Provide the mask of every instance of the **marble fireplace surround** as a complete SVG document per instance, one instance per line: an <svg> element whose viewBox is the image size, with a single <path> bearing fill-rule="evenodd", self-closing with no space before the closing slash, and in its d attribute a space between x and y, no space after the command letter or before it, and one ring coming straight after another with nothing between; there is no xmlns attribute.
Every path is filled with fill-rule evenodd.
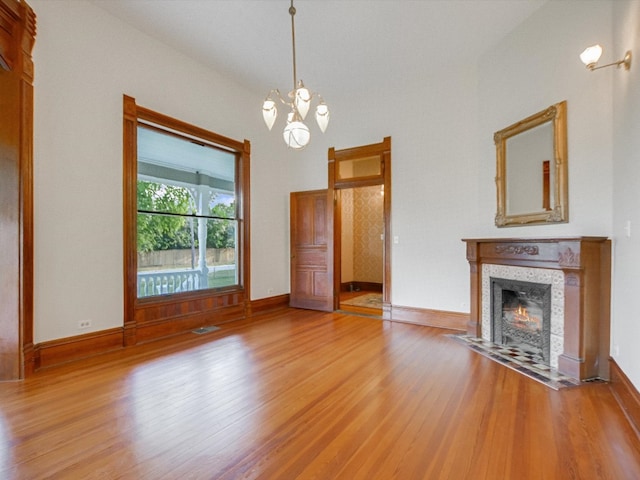
<svg viewBox="0 0 640 480"><path fill-rule="evenodd" d="M552 285L551 367L561 373L580 380L595 378L609 379L608 367L610 326L610 292L611 242L605 237L571 237L567 238L555 238L463 239L467 246L466 252L470 267L470 318L467 331L469 335L490 340L489 300L487 289L491 277L528 281Z"/></svg>

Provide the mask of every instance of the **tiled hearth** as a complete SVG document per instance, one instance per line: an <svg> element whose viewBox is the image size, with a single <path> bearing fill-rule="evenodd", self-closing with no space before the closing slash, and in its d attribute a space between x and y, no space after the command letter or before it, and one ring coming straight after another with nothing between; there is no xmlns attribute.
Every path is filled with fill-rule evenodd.
<svg viewBox="0 0 640 480"><path fill-rule="evenodd" d="M549 366L560 374L583 381L596 378L608 379L610 296L611 243L606 237L573 237L567 238L524 239L465 239L470 270L470 319L466 335L487 342L491 342L491 277L541 284L551 285L551 313Z"/></svg>
<svg viewBox="0 0 640 480"><path fill-rule="evenodd" d="M578 386L584 384L579 380L564 375L547 365L541 364L537 361L536 355L531 352L519 347L498 345L492 342L479 338L467 335L450 335L450 337L464 344L476 352L545 385L556 390L567 387Z"/></svg>

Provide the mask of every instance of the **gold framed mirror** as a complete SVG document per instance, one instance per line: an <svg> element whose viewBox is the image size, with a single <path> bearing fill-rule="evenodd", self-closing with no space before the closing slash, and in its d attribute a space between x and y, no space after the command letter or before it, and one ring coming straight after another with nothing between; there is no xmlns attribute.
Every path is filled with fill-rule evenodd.
<svg viewBox="0 0 640 480"><path fill-rule="evenodd" d="M496 227L568 222L567 134L566 119L566 101L562 101L493 134L496 147L496 162L497 210L495 221Z"/></svg>

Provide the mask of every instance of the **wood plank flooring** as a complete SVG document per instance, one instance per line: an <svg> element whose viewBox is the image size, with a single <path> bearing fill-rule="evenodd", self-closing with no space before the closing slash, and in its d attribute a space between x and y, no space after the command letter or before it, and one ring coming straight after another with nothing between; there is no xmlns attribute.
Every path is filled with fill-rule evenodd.
<svg viewBox="0 0 640 480"><path fill-rule="evenodd" d="M204 335L188 334L42 372L26 381L0 384L0 478L5 479L362 479L640 479L640 443L615 402L607 384L596 384L554 391L476 353L444 335L448 331L352 315L287 309L222 326L221 330Z"/></svg>
<svg viewBox="0 0 640 480"><path fill-rule="evenodd" d="M373 316L382 317L382 308L373 308L369 306L361 306L351 305L343 302L351 300L357 297L375 293L381 295L381 292L375 291L361 290L363 291L348 291L340 292L340 310L344 312L354 313Z"/></svg>

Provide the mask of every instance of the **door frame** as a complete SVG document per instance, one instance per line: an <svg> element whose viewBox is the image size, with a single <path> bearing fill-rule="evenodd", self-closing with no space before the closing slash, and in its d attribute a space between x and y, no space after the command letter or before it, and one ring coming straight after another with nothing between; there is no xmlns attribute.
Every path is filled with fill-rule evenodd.
<svg viewBox="0 0 640 480"><path fill-rule="evenodd" d="M2 336L0 347L0 381L18 380L33 374L35 367L35 355L33 336L34 233L33 224L33 95L34 65L32 54L36 33L36 17L32 8L23 0L0 0L0 19L3 24L3 34L0 44L0 87L3 98L3 114L0 120L0 149L4 158L0 165L0 214L2 226L0 261L3 265L3 289L0 293L0 329Z"/></svg>
<svg viewBox="0 0 640 480"><path fill-rule="evenodd" d="M333 206L333 273L334 311L339 309L341 283L341 239L342 235L341 220L341 212L339 206L339 190L343 189L377 185L382 185L384 189L383 212L384 235L383 246L383 275L382 318L391 319L391 137L385 137L382 142L378 143L338 150L333 147L329 148L328 155L328 190L327 194ZM376 175L349 178L348 180L340 179L339 174L340 162L379 155L380 161L380 173Z"/></svg>

